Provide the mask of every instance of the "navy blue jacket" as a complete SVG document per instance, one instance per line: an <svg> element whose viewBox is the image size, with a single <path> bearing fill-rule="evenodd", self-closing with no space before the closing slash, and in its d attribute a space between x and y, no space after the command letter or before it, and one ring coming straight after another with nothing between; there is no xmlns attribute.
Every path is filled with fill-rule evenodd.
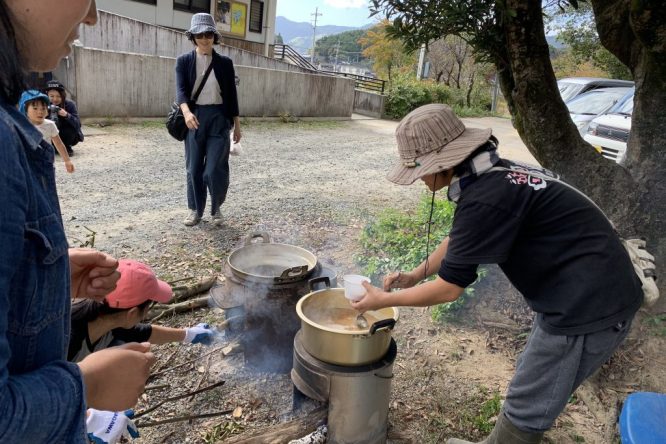
<svg viewBox="0 0 666 444"><path fill-rule="evenodd" d="M239 116L239 111L236 86L235 83L235 73L232 60L228 57L218 54L213 50L212 62L213 64L213 72L219 84L223 102L225 116L229 119ZM178 57L176 63L176 100L178 105L190 101L193 93L193 88L197 77L196 68L196 54L194 50Z"/></svg>

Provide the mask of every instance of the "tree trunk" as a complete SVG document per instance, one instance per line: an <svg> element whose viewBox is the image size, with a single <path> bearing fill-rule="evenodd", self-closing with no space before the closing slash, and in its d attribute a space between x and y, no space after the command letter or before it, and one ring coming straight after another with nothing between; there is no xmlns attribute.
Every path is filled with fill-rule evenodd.
<svg viewBox="0 0 666 444"><path fill-rule="evenodd" d="M471 96L473 89L475 81L475 74L473 71L470 75L469 82L467 90L466 99L467 107L471 107Z"/></svg>
<svg viewBox="0 0 666 444"><path fill-rule="evenodd" d="M506 7L516 14L505 13L506 64L500 56L496 60L502 90L514 119L516 128L529 150L542 165L561 174L565 180L583 191L597 203L614 223L622 236L642 236L647 238L649 250L657 257L658 271L663 269L665 253L664 197L666 184L664 153L666 130L661 114L666 97L666 64L663 55L639 50L628 34L632 29L626 22L631 14L621 14L622 9L628 11L629 0L592 0L602 42L623 61L637 63L632 69L636 83L636 93L632 130L629 142L629 168L624 168L605 159L580 137L558 92L544 31L541 3L527 0L507 0ZM653 33L653 41L659 41L663 52L666 43ZM603 24L604 20L618 22L613 26ZM659 282L663 294L665 278ZM660 8L655 0L655 11Z"/></svg>
<svg viewBox="0 0 666 444"><path fill-rule="evenodd" d="M648 240L648 250L654 254L657 260L657 272L662 276L657 282L663 295L655 310L666 311L666 186L666 121L662 115L666 99L666 10L662 1L656 0L592 0L600 40L605 47L631 69L636 87L631 131L627 146L627 169L638 184L633 195L637 202L638 211L644 216L637 220L637 232Z"/></svg>

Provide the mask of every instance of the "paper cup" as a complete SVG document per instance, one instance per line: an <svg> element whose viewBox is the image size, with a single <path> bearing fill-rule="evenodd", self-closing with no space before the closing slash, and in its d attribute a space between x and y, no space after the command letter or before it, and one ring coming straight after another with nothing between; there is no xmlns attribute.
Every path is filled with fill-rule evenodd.
<svg viewBox="0 0 666 444"><path fill-rule="evenodd" d="M366 293L366 289L362 285L362 281L370 282L369 278L364 276L351 274L352 275L345 275L343 276L345 295L346 298L353 301L357 301L363 298Z"/></svg>

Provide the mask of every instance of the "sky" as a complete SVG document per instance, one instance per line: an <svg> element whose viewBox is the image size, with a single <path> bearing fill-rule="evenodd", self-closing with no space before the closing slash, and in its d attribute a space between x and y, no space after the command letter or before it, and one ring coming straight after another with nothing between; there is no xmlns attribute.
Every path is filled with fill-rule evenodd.
<svg viewBox="0 0 666 444"><path fill-rule="evenodd" d="M375 21L375 18L368 18L370 1L365 0L277 0L277 16L282 16L292 21L299 22L306 22L313 23L315 8L319 7L319 13L323 14L317 18L317 25L333 25L359 27Z"/></svg>

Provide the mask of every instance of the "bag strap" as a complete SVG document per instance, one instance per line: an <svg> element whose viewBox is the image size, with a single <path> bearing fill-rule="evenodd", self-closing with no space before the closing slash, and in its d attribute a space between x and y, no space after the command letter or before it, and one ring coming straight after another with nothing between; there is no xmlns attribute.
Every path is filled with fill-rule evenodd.
<svg viewBox="0 0 666 444"><path fill-rule="evenodd" d="M213 61L211 57L211 62L208 67L200 84L192 99L192 102L195 103L203 89L213 67Z"/></svg>
<svg viewBox="0 0 666 444"><path fill-rule="evenodd" d="M488 172L498 171L502 171L522 173L539 178L543 180L549 181L554 181L559 183L565 186L574 191L591 203L595 207L599 210L604 217L610 222L614 230L615 227L611 220L607 216L603 210L588 196L584 193L573 186L557 178L545 175L538 172L532 171L526 171L514 170L509 168L503 167L498 167L496 166L489 169Z"/></svg>

